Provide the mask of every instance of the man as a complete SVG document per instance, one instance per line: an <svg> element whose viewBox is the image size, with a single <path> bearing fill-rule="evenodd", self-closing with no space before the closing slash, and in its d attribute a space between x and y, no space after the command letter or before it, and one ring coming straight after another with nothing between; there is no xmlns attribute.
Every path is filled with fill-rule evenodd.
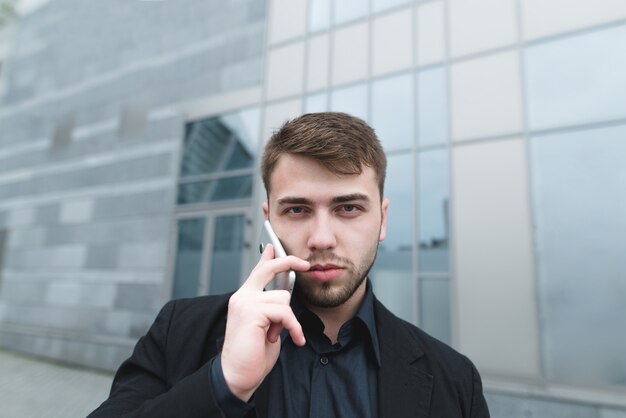
<svg viewBox="0 0 626 418"><path fill-rule="evenodd" d="M110 396L91 416L270 417L467 417L489 417L478 372L467 358L390 313L374 296L367 275L374 262L379 242L385 239L388 202L383 195L387 159L373 130L363 121L342 113L307 114L286 123L267 143L262 162L262 174L268 198L263 205L264 217L269 219L289 256L274 259L274 249L269 245L243 285L233 295L211 296L169 302L162 310L147 335L140 339L131 357L117 370ZM293 295L284 290L264 290L277 273L293 269L298 274Z"/></svg>

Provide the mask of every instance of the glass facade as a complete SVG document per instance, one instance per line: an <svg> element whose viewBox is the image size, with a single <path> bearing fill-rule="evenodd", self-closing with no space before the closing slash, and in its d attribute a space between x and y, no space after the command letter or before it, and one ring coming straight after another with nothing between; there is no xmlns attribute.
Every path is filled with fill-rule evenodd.
<svg viewBox="0 0 626 418"><path fill-rule="evenodd" d="M414 122L413 77L407 73L399 76L378 80L372 83L372 114L371 121L386 152L401 150L412 150L414 143Z"/></svg>
<svg viewBox="0 0 626 418"><path fill-rule="evenodd" d="M580 2L575 6L551 0L456 2L409 2L402 0L362 2L311 0L308 5L310 35L303 36L308 43L328 35L327 56L308 63L307 73L330 74L327 83L303 96L302 112L329 110L345 111L367 120L376 130L388 155L389 169L385 194L391 199L387 238L380 246L377 261L371 275L377 296L395 312L475 359L488 385L504 380L524 393L524 385L565 385L565 399L579 399L566 388L583 388L583 400L598 401L592 391L609 386L622 395L626 389L624 355L626 345L624 301L626 269L619 256L626 253L625 224L626 110L626 60L621 47L626 36L625 11L621 6ZM269 108L285 103L283 99L270 99L264 103ZM575 18L568 14L569 8L580 14ZM540 16L551 16L549 24Z"/></svg>
<svg viewBox="0 0 626 418"><path fill-rule="evenodd" d="M255 173L254 169L259 148L260 108L246 108L237 111L188 122L185 130L184 145L181 159L177 199L176 250L173 261L172 298L187 297L202 294L218 294L233 291L239 286L242 278L242 269L245 263L245 236L248 223L247 214L252 202Z"/></svg>
<svg viewBox="0 0 626 418"><path fill-rule="evenodd" d="M542 347L547 376L552 379L576 384L611 385L626 386L626 339L624 329L626 322L626 282L624 272L624 256L626 249L626 125L601 128L533 137L531 141L534 201L537 225L538 262L540 305L542 316Z"/></svg>
<svg viewBox="0 0 626 418"><path fill-rule="evenodd" d="M447 149L420 152L418 162L419 172L418 176L419 182L418 188L419 202L418 216L419 224L419 271L424 272L449 272L449 217L448 213L449 197L449 167Z"/></svg>
<svg viewBox="0 0 626 418"><path fill-rule="evenodd" d="M172 298L192 297L199 294L201 266L204 250L205 219L201 218L187 219L178 221L177 226L177 253L175 259L174 277L173 278L174 284L172 290Z"/></svg>
<svg viewBox="0 0 626 418"><path fill-rule="evenodd" d="M411 322L415 322L415 281L412 272L413 254L414 208L414 194L406 186L412 182L412 174L414 170L414 162L411 154L389 155L385 194L390 201L387 224L387 237L380 245L375 265L370 274L377 297L388 306L392 306L397 315Z"/></svg>
<svg viewBox="0 0 626 418"><path fill-rule="evenodd" d="M447 76L445 68L439 67L418 71L416 84L417 90L417 111L415 116L418 131L417 133L419 146L424 146L442 144L446 143L448 139L447 82Z"/></svg>
<svg viewBox="0 0 626 418"><path fill-rule="evenodd" d="M236 290L239 286L241 277L242 261L242 253L244 249L244 241L245 217L242 215L224 215L216 217L214 225L214 233L212 239L213 244L211 256L211 269L209 290L209 294L220 294L230 292Z"/></svg>
<svg viewBox="0 0 626 418"><path fill-rule="evenodd" d="M531 46L525 50L525 57L527 80L528 114L530 128L536 130L571 125L579 125L608 120L617 120L626 118L626 85L623 80L626 72L626 56L623 51L623 43L626 38L626 26L620 25Z"/></svg>
<svg viewBox="0 0 626 418"><path fill-rule="evenodd" d="M258 145L259 127L259 113L258 108L187 123L185 131L184 148L181 161L180 176L177 201L179 205L195 204L207 202L250 198L252 194L253 168Z"/></svg>

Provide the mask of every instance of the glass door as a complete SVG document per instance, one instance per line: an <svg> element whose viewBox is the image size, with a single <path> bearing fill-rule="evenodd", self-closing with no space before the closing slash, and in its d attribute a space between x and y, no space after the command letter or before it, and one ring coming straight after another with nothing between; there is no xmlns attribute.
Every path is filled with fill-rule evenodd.
<svg viewBox="0 0 626 418"><path fill-rule="evenodd" d="M175 230L176 242L173 266L173 281L171 289L171 298L193 297L199 295L227 293L236 290L239 286L247 269L249 252L248 235L251 228L247 210L230 210L226 211L209 211L180 215L176 221Z"/></svg>

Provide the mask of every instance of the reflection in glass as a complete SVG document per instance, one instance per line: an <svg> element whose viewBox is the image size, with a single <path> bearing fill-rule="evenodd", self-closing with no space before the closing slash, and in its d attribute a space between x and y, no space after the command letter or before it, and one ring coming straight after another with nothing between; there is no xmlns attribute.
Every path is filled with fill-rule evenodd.
<svg viewBox="0 0 626 418"><path fill-rule="evenodd" d="M190 179L181 183L178 189L178 204L185 204L229 200L250 197L252 192L252 175L242 175L234 176L228 173L233 170L252 169L254 165L254 158L258 145L260 114L256 108L188 123L186 127L185 144L181 166L181 176L183 180L192 176L205 176L211 174L218 175L215 179L198 178Z"/></svg>
<svg viewBox="0 0 626 418"><path fill-rule="evenodd" d="M325 93L320 93L316 94L310 95L305 99L305 113L323 112L328 110L327 103L327 99L328 95Z"/></svg>
<svg viewBox="0 0 626 418"><path fill-rule="evenodd" d="M178 205L206 202L210 202L250 198L252 194L252 175L244 175L242 176L227 177L214 180L193 182L180 184L178 188Z"/></svg>
<svg viewBox="0 0 626 418"><path fill-rule="evenodd" d="M385 195L391 202L388 210L386 239L380 243L376 262L370 276L372 280L377 297L397 315L408 321L415 323L415 315L413 309L415 302L415 282L412 273L412 252L414 208L411 182L413 170L413 157L409 154L392 156L388 158L388 168Z"/></svg>
<svg viewBox="0 0 626 418"><path fill-rule="evenodd" d="M421 71L417 74L417 97L418 143L420 146L445 143L448 137L447 96L447 79L445 69L440 67L432 69Z"/></svg>
<svg viewBox="0 0 626 418"><path fill-rule="evenodd" d="M330 6L331 0L310 0L309 26L309 30L312 32L328 29L330 22Z"/></svg>
<svg viewBox="0 0 626 418"><path fill-rule="evenodd" d="M449 344L451 343L450 293L450 287L448 278L426 278L422 277L420 280L420 300L418 305L420 310L420 327L436 338Z"/></svg>
<svg viewBox="0 0 626 418"><path fill-rule="evenodd" d="M258 109L252 109L227 115L215 117L188 123L186 127L184 146L181 168L181 177L208 174L242 168L253 168L255 154L258 146L259 126L259 120L260 114Z"/></svg>
<svg viewBox="0 0 626 418"><path fill-rule="evenodd" d="M191 176L218 172L253 166L255 153L258 141L258 110L252 115L243 112L239 115L234 115L211 118L186 124L185 145L181 166L181 177ZM256 116L257 120L254 127L247 124Z"/></svg>
<svg viewBox="0 0 626 418"><path fill-rule="evenodd" d="M372 93L372 104L373 108L372 119L372 124L378 135L386 152L401 149L410 149L413 145L414 137L413 84L413 76L407 74L374 82Z"/></svg>
<svg viewBox="0 0 626 418"><path fill-rule="evenodd" d="M202 257L204 234L205 222L205 218L197 218L193 219L178 220L178 244L174 272L174 280L172 292L172 298L194 297L198 294Z"/></svg>
<svg viewBox="0 0 626 418"><path fill-rule="evenodd" d="M334 111L345 112L367 121L367 100L368 94L366 84L360 84L355 86L333 90L331 96L331 110Z"/></svg>
<svg viewBox="0 0 626 418"><path fill-rule="evenodd" d="M624 259L626 252L626 125L616 127L533 137L531 141L532 179L537 230L540 308L542 314L543 352L548 377L555 380L588 385L620 385L626 388L626 265Z"/></svg>
<svg viewBox="0 0 626 418"><path fill-rule="evenodd" d="M411 154L396 155L388 156L388 162L387 175L384 194L390 201L390 205L388 210L387 229L387 237L380 245L381 251L390 252L410 252L413 239L413 221L414 207L412 190L414 167L413 158Z"/></svg>
<svg viewBox="0 0 626 418"><path fill-rule="evenodd" d="M365 17L368 13L368 1L350 0L334 0L334 22L336 25L360 18Z"/></svg>
<svg viewBox="0 0 626 418"><path fill-rule="evenodd" d="M626 54L624 54L624 41L626 37L626 25L620 26L544 43L527 48L525 58L529 121L532 129L539 129L592 122L626 117L626 83L623 78L626 73Z"/></svg>
<svg viewBox="0 0 626 418"><path fill-rule="evenodd" d="M215 219L215 230L213 238L213 252L211 260L211 269L209 294L220 294L230 292L236 290L239 286L241 277L241 262L244 240L245 217L242 215L230 215L226 216L220 216Z"/></svg>
<svg viewBox="0 0 626 418"><path fill-rule="evenodd" d="M449 215L448 211L449 189L448 157L447 150L433 150L435 151L422 152L418 154L418 180L419 222L418 226L419 232L419 271L444 272L449 271L449 254L448 246L449 236L448 229Z"/></svg>

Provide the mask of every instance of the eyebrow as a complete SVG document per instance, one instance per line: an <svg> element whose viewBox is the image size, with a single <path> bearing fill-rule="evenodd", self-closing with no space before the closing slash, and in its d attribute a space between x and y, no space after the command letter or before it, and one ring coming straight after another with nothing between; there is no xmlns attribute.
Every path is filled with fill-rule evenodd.
<svg viewBox="0 0 626 418"><path fill-rule="evenodd" d="M355 201L360 201L369 202L370 200L368 196L364 194L358 193L351 194L334 197L331 201L333 204L350 202ZM279 206L280 205L295 204L312 205L313 201L309 199L301 197L288 197L290 196L279 199L277 202Z"/></svg>
<svg viewBox="0 0 626 418"><path fill-rule="evenodd" d="M277 201L278 205L295 204L303 204L308 205L312 204L312 200L300 197L285 197L283 198L282 198Z"/></svg>
<svg viewBox="0 0 626 418"><path fill-rule="evenodd" d="M337 203L344 203L354 201L363 201L367 203L370 200L368 196L360 193L354 193L348 195L340 196L333 198L331 202L336 204Z"/></svg>

